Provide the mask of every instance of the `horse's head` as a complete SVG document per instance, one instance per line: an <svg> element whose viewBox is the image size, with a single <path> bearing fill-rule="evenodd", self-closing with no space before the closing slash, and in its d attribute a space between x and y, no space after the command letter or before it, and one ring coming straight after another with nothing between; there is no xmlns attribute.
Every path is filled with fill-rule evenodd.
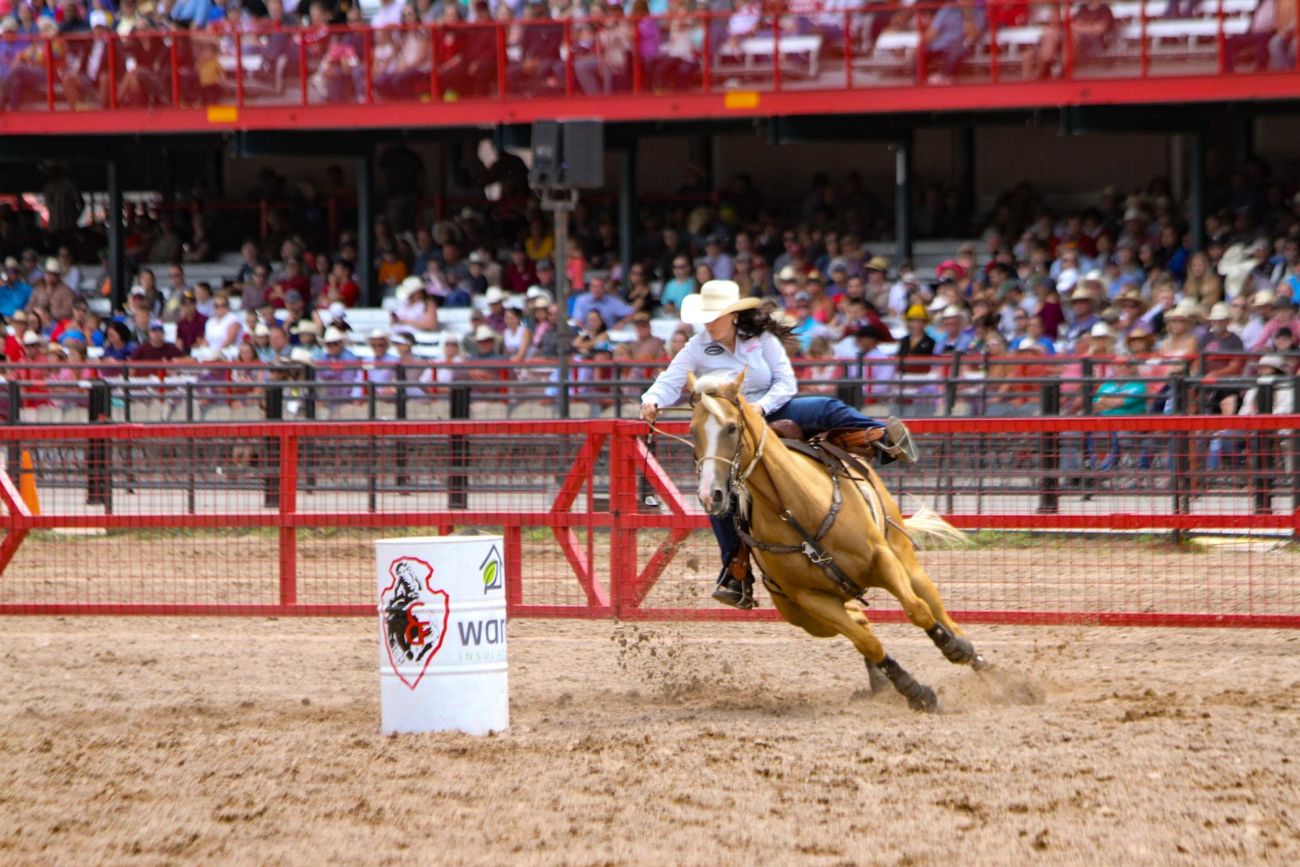
<svg viewBox="0 0 1300 867"><path fill-rule="evenodd" d="M691 426L695 458L699 477L698 498L709 515L721 515L728 510L733 469L738 466L744 433L743 398L740 390L746 375L744 371L733 381L713 374L698 378L688 373L687 382L693 407Z"/></svg>

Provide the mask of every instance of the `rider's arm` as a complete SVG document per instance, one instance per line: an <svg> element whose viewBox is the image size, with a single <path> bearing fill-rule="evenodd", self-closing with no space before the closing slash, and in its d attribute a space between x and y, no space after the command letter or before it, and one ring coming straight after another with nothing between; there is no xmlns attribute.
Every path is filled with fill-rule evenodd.
<svg viewBox="0 0 1300 867"><path fill-rule="evenodd" d="M771 383L766 394L756 402L765 415L770 415L782 407L798 393L796 377L785 348L777 337L769 333L763 333L761 340L763 358L767 363L771 373Z"/></svg>
<svg viewBox="0 0 1300 867"><path fill-rule="evenodd" d="M653 404L661 408L673 405L679 400L687 379L687 373L699 369L697 356L698 346L696 341L692 340L674 357L667 368L657 376L654 382L641 397L642 404Z"/></svg>

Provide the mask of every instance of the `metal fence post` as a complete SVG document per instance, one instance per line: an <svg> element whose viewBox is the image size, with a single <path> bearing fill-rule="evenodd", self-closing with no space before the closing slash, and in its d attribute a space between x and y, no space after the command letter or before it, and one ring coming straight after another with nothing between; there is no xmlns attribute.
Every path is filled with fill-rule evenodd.
<svg viewBox="0 0 1300 867"><path fill-rule="evenodd" d="M450 464L453 470L448 481L448 508L454 510L464 510L468 508L468 477L465 471L469 465L470 454L468 437L457 434L450 437ZM450 400L450 415L453 420L464 420L470 418L470 387L463 385L457 385L451 389Z"/></svg>
<svg viewBox="0 0 1300 867"><path fill-rule="evenodd" d="M1184 514L1191 511L1191 454L1194 432L1188 431L1171 431L1171 474L1172 509L1175 514ZM1177 373L1170 378L1170 398L1174 415L1186 415L1188 388L1185 376ZM1181 543L1184 534L1182 530L1175 529L1172 535L1174 543Z"/></svg>
<svg viewBox="0 0 1300 867"><path fill-rule="evenodd" d="M269 508L278 508L280 504L280 482L278 477L280 466L280 445L278 436L264 437L262 451L258 461L263 479L264 493L264 505ZM266 420L271 421L281 421L283 417L283 390L275 385L267 385L265 391Z"/></svg>
<svg viewBox="0 0 1300 867"><path fill-rule="evenodd" d="M394 461L396 470L395 481L395 487L399 495L405 496L409 493L407 489L410 480L406 474L407 462L406 442L404 437L397 437L393 443L394 451ZM406 381L407 383L406 369L404 365L398 364L395 368L395 412L397 420L406 420L408 415Z"/></svg>
<svg viewBox="0 0 1300 867"><path fill-rule="evenodd" d="M1060 462L1059 443L1059 433L1044 431L1040 436L1039 452L1040 456L1040 488L1038 513L1056 513L1059 509ZM1056 382L1042 384L1040 405L1041 415L1045 417L1057 417L1060 412L1060 384Z"/></svg>
<svg viewBox="0 0 1300 867"><path fill-rule="evenodd" d="M1254 432L1252 437L1253 443L1251 486L1253 490L1254 514L1272 514L1273 471L1275 466L1275 453L1277 438L1273 431L1261 429ZM1272 415L1274 402L1274 384L1270 383L1258 383L1256 414L1266 416Z"/></svg>
<svg viewBox="0 0 1300 867"><path fill-rule="evenodd" d="M111 445L107 437L92 437L87 448L87 504L103 505L107 514L112 514L111 463ZM107 383L94 381L91 385L88 403L91 419L97 424L106 425L111 423L111 395Z"/></svg>
<svg viewBox="0 0 1300 867"><path fill-rule="evenodd" d="M7 381L8 416L7 421L10 426L18 426L21 422L21 388L19 380L11 379ZM8 466L17 468L20 464L21 450L21 444L15 440L10 443L8 450Z"/></svg>

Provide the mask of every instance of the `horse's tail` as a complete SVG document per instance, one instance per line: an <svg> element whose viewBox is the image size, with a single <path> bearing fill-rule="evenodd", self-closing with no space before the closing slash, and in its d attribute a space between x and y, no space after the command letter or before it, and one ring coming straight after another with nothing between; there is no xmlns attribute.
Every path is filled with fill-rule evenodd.
<svg viewBox="0 0 1300 867"><path fill-rule="evenodd" d="M952 525L929 506L921 505L919 509L910 517L903 520L902 524L907 533L915 539L928 538L950 545L969 545L973 542L966 533Z"/></svg>

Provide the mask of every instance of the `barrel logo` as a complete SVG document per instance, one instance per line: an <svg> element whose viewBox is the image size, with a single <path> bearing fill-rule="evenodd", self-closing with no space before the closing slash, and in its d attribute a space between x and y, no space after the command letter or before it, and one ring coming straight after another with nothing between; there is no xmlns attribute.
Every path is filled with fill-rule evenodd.
<svg viewBox="0 0 1300 867"><path fill-rule="evenodd" d="M480 573L485 595L493 590L497 590L503 588L504 575L503 558L494 544L480 566Z"/></svg>
<svg viewBox="0 0 1300 867"><path fill-rule="evenodd" d="M393 671L408 688L415 689L442 646L448 630L450 599L446 590L432 588L433 566L419 558L404 556L392 560L388 569L391 581L381 593L380 603L383 611L384 645ZM411 675L417 665L419 671Z"/></svg>

